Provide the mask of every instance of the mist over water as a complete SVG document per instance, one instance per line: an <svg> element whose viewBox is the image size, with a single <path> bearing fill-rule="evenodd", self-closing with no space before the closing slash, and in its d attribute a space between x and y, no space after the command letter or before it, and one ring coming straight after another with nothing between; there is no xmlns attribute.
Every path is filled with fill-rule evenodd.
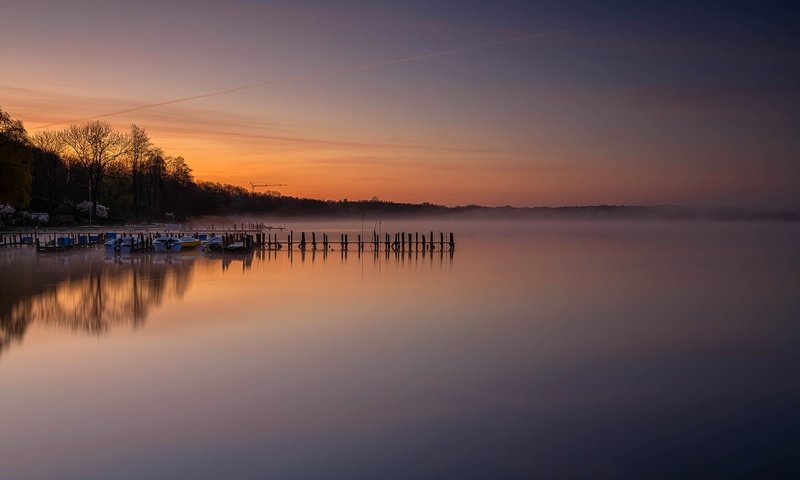
<svg viewBox="0 0 800 480"><path fill-rule="evenodd" d="M208 256L192 253L107 258L101 249L40 256L23 249L0 249L0 478L581 478L741 478L799 474L796 458L800 437L800 384L795 377L800 368L800 225L793 223L612 221L455 221L359 218L333 221L286 220L290 230L354 235L374 232L455 232L456 251L427 253L319 252L260 252L239 256ZM199 221L216 224L264 220L242 218Z"/></svg>

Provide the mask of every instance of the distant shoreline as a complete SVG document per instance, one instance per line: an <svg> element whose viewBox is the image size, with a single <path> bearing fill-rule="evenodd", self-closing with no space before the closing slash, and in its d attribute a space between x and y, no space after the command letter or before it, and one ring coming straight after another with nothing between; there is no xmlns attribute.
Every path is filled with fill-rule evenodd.
<svg viewBox="0 0 800 480"><path fill-rule="evenodd" d="M795 222L800 221L800 210L760 208L665 206L637 206L615 205L542 207L490 207L474 205L450 207L431 204L412 204L377 201L329 201L281 197L271 199L290 203L292 208L198 213L194 215L172 219L143 220L112 218L89 225L78 219L71 221L53 221L49 223L19 222L12 224L6 223L0 230L27 229L36 226L49 229L123 226L136 225L159 225L191 223L203 218L258 217L268 217L278 222L285 219L306 219L331 220L366 217L370 219L395 219L408 218L468 220L581 220L585 221L642 220L677 221L750 221Z"/></svg>

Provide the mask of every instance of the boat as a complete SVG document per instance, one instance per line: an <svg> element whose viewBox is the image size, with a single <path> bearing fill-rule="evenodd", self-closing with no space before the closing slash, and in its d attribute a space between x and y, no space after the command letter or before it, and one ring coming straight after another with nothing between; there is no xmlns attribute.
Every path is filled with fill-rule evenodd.
<svg viewBox="0 0 800 480"><path fill-rule="evenodd" d="M240 241L236 241L224 247L224 251L228 252L243 253L247 251L247 248L244 242Z"/></svg>
<svg viewBox="0 0 800 480"><path fill-rule="evenodd" d="M104 242L104 246L105 250L109 251L113 251L116 250L117 246L117 240L116 238L112 238L110 239L109 239Z"/></svg>
<svg viewBox="0 0 800 480"><path fill-rule="evenodd" d="M182 247L182 243L180 239L175 237L162 236L154 239L152 243L153 249L154 251L159 253L176 252L180 252Z"/></svg>
<svg viewBox="0 0 800 480"><path fill-rule="evenodd" d="M202 242L202 250L209 252L221 252L223 249L223 237L220 235L216 235L210 237L206 240Z"/></svg>
<svg viewBox="0 0 800 480"><path fill-rule="evenodd" d="M200 240L192 236L186 236L180 237L181 247L183 249L193 249L199 247L201 244Z"/></svg>
<svg viewBox="0 0 800 480"><path fill-rule="evenodd" d="M141 239L137 237L124 237L119 240L119 246L117 250L122 254L130 253L136 251L142 251L143 244Z"/></svg>
<svg viewBox="0 0 800 480"><path fill-rule="evenodd" d="M107 252L123 253L127 254L136 251L143 251L143 244L141 239L136 237L120 237L118 238L113 238L109 239L104 242L104 247Z"/></svg>

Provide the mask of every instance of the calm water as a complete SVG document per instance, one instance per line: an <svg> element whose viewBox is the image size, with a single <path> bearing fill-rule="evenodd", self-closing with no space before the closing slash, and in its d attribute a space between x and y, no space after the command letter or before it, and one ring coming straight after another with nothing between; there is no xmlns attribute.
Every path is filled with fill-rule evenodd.
<svg viewBox="0 0 800 480"><path fill-rule="evenodd" d="M789 224L629 222L451 222L447 224L397 221L382 223L383 231L443 229L456 232L456 255L410 256L327 253L208 257L197 254L139 255L113 260L99 250L37 256L25 249L0 249L0 479L282 478L786 478L800 475L800 226ZM294 230L361 231L361 220L314 225L289 224Z"/></svg>

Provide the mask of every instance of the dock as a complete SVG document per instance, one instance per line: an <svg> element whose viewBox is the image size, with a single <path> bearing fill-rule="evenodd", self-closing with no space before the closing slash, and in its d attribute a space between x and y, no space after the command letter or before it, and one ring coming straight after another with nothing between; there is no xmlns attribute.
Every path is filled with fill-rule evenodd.
<svg viewBox="0 0 800 480"><path fill-rule="evenodd" d="M23 246L35 247L40 253L55 252L81 248L89 248L104 244L107 240L130 237L136 240L137 247L133 249L132 253L153 251L153 239L163 236L177 238L190 236L204 242L213 236L221 237L223 250L236 243L242 251L264 250L271 251L283 250L290 251L331 251L414 252L455 251L455 240L453 232L407 232L359 234L341 233L333 235L325 232L311 231L295 232L286 228L249 223L220 229L212 225L206 228L184 228L166 229L162 226L144 226L111 228L104 232L94 230L40 229L0 233L0 247Z"/></svg>

